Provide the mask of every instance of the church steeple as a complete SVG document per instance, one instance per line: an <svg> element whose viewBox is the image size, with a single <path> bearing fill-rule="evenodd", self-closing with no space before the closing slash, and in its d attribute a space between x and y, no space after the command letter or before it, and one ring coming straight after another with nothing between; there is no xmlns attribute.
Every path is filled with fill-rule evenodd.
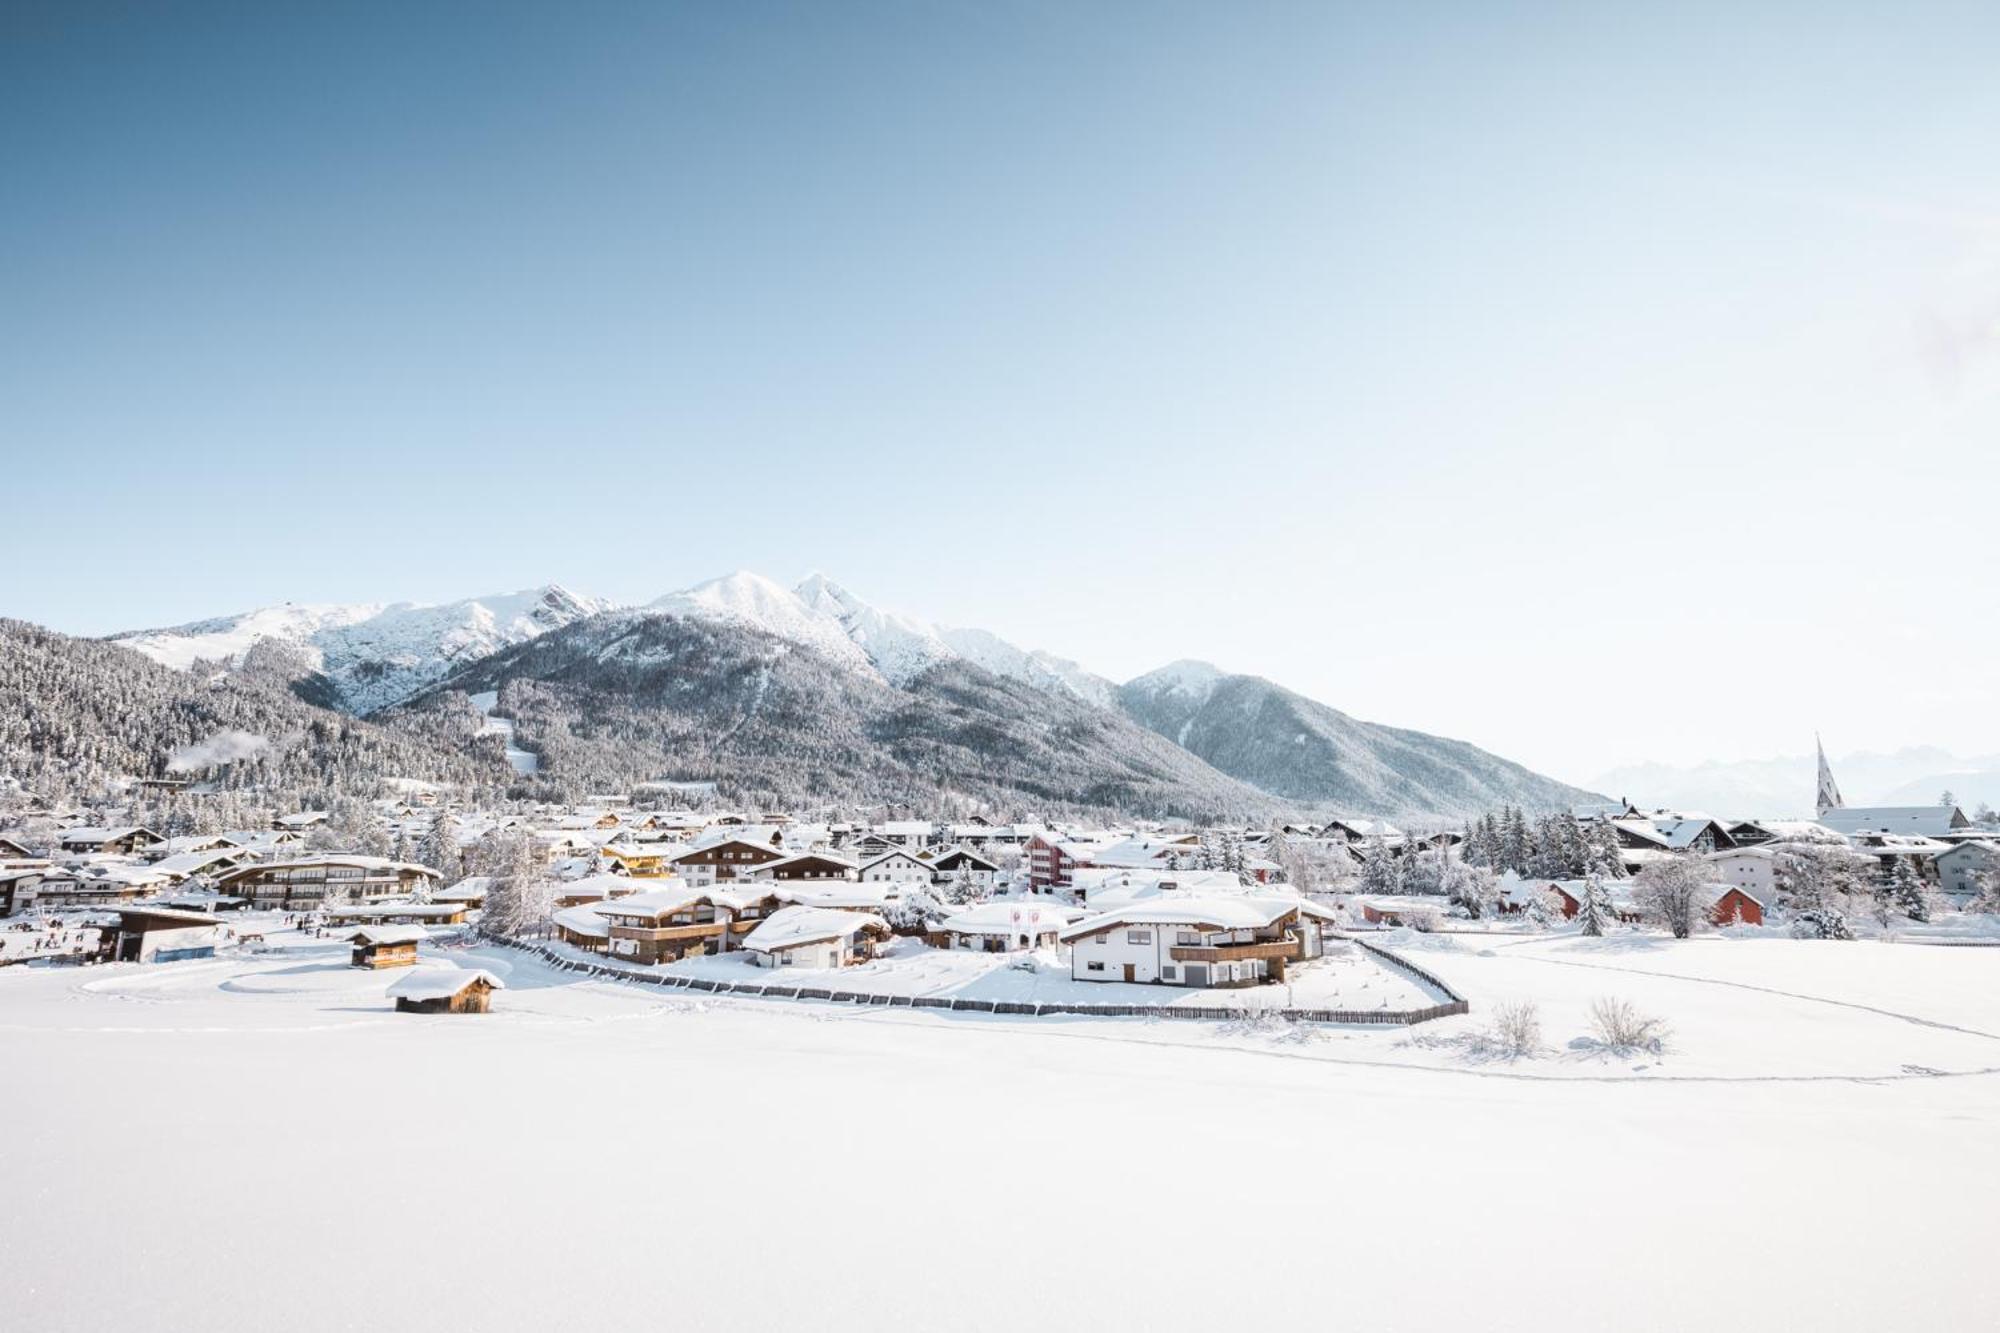
<svg viewBox="0 0 2000 1333"><path fill-rule="evenodd" d="M1822 816L1830 810L1843 808L1844 803L1827 761L1822 743L1816 733L1815 737L1818 763L1817 772L1817 811Z"/></svg>

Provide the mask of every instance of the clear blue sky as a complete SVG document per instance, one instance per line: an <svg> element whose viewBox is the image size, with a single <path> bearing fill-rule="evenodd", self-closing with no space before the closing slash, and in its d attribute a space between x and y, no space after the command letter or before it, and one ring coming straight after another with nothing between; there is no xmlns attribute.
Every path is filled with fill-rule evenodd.
<svg viewBox="0 0 2000 1333"><path fill-rule="evenodd" d="M0 428L8 485L0 612L92 634L292 601L438 600L552 581L632 601L742 566L789 581L819 568L882 604L1058 650L1120 677L1187 655L1270 676L1360 715L1465 736L1572 779L1619 761L1798 751L1815 725L1840 749L1922 742L2000 750L1991 498L2000 479L2000 7L1888 5L911 4L127 6L10 4L0 20Z"/></svg>

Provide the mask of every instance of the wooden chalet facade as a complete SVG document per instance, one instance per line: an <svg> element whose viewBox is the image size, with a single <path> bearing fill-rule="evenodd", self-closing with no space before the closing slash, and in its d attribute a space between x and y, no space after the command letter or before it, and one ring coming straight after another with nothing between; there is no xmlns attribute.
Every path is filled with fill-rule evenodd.
<svg viewBox="0 0 2000 1333"><path fill-rule="evenodd" d="M83 826L64 831L59 838L60 850L70 854L133 854L164 841L160 835L144 827L118 827L114 828Z"/></svg>
<svg viewBox="0 0 2000 1333"><path fill-rule="evenodd" d="M760 866L784 859L784 853L775 847L739 838L729 838L685 851L672 858L673 869L681 876L693 884L710 884L728 882L747 875Z"/></svg>
<svg viewBox="0 0 2000 1333"><path fill-rule="evenodd" d="M408 967L416 964L419 945L426 936L422 928L415 926L391 926L387 927L363 927L351 936L351 966L372 969Z"/></svg>
<svg viewBox="0 0 2000 1333"><path fill-rule="evenodd" d="M856 878L856 863L846 858L818 852L809 852L780 858L752 868L748 876L753 880L778 882L851 881Z"/></svg>
<svg viewBox="0 0 2000 1333"><path fill-rule="evenodd" d="M730 951L740 945L742 939L784 905L778 895L747 887L741 891L655 892L603 903L592 910L606 922L608 931L601 945L588 944L621 959L646 964L672 962L686 956Z"/></svg>
<svg viewBox="0 0 2000 1333"><path fill-rule="evenodd" d="M367 856L330 854L247 866L221 876L215 883L220 893L247 899L258 910L312 911L328 905L362 903L410 895L442 876L430 867Z"/></svg>

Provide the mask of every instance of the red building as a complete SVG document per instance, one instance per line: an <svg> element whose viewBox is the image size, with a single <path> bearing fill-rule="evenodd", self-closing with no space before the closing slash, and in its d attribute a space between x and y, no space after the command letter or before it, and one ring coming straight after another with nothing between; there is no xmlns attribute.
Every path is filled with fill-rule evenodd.
<svg viewBox="0 0 2000 1333"><path fill-rule="evenodd" d="M1741 887L1730 887L1717 901L1710 913L1711 919L1716 926L1741 925L1763 925L1765 917L1764 906L1759 900Z"/></svg>

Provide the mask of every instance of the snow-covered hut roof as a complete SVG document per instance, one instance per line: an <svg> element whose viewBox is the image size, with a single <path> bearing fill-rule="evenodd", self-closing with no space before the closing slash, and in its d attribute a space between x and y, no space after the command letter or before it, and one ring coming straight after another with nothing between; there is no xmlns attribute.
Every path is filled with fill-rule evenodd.
<svg viewBox="0 0 2000 1333"><path fill-rule="evenodd" d="M429 933L422 925L365 926L357 929L348 937L352 942L378 946L421 942L429 938Z"/></svg>
<svg viewBox="0 0 2000 1333"><path fill-rule="evenodd" d="M475 981L481 981L495 989L504 989L504 983L493 973L484 969L449 966L420 966L406 971L386 989L390 998L418 1000L447 999L458 994Z"/></svg>

